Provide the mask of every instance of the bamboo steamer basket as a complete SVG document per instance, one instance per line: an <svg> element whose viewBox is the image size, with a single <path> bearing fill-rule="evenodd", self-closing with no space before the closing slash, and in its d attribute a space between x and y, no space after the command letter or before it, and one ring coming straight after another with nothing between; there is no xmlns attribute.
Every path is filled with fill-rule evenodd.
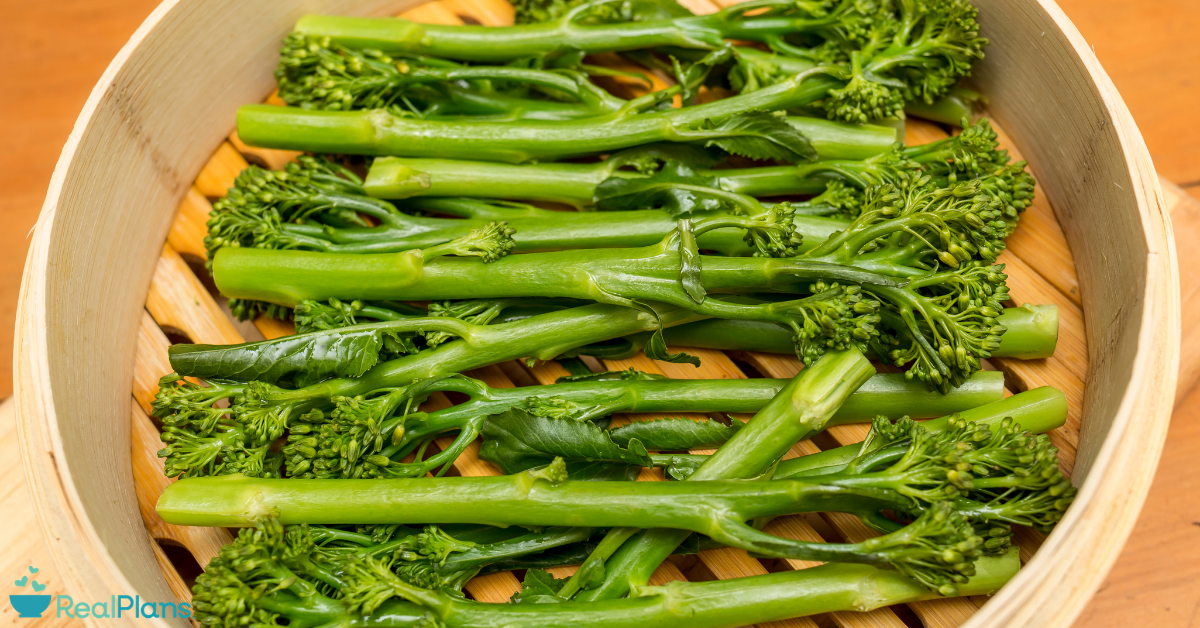
<svg viewBox="0 0 1200 628"><path fill-rule="evenodd" d="M114 594L140 595L143 600L187 599L188 592L163 546L182 545L203 565L229 537L225 530L169 527L154 516L152 503L167 482L153 453L159 439L145 412L158 376L170 371L163 351L170 333L201 342L237 342L241 336L184 261L201 254L207 197L221 195L246 158L277 167L290 156L225 141L238 105L262 100L273 89L273 61L280 37L306 12L387 15L408 10L419 21L505 23L512 10L500 0L383 1L319 0L298 3L168 0L155 10L113 61L89 98L57 165L28 256L19 307L15 383L18 425L26 471L46 537L67 592L79 599L105 599ZM1179 343L1179 292L1169 220L1146 147L1119 95L1076 29L1051 0L976 0L990 45L972 80L989 98L988 116L1031 164L1041 192L1004 255L1015 300L1059 304L1063 328L1059 353L1047 361L992 360L1014 391L1051 383L1064 390L1073 404L1067 426L1051 434L1080 493L1061 524L1048 538L1019 537L1024 568L992 599L950 599L908 605L925 626L1069 626L1105 576L1132 528L1154 473L1174 399ZM494 385L550 382L562 367L549 363L521 371L492 366L472 373ZM758 562L719 550L694 562L707 576L730 577L764 569ZM896 611L882 609L869 613L834 613L827 619L837 626L904 627ZM705 372L669 373L677 377L741 377L735 362L719 352L695 351L705 359ZM516 580L505 573L476 579L468 591L478 599L502 601ZM770 376L788 376L798 368L792 358L752 354L734 356ZM801 520L782 520L776 533L800 537L817 533ZM929 141L944 132L931 125L909 124L909 141ZM863 532L835 515L827 523L848 540ZM491 473L468 454L458 465L463 475ZM831 437L849 443L865 433L860 426L844 426ZM641 358L608 366L671 369ZM184 626L186 620L138 619L129 623ZM262 320L258 331L269 337L285 331ZM811 619L796 619L770 626L817 626ZM689 1L696 12L715 9L707 0Z"/></svg>

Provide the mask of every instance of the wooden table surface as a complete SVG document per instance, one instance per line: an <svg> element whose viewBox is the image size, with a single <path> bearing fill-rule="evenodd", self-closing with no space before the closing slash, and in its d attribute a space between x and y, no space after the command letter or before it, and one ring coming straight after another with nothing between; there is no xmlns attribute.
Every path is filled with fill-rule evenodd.
<svg viewBox="0 0 1200 628"><path fill-rule="evenodd" d="M0 46L0 174L0 293L0 399L12 394L12 329L28 235L35 222L57 157L88 94L113 56L159 0L59 0L52 2L0 0L0 23L6 27ZM1141 128L1160 175L1181 187L1167 189L1168 196L1179 199L1173 212L1184 291L1184 369L1189 386L1200 365L1187 335L1194 330L1200 336L1200 325L1192 326L1191 301L1200 299L1200 203L1187 201L1184 192L1200 199L1200 125L1193 120L1200 99L1200 0L1060 0L1060 5L1076 23L1111 76ZM1160 628L1200 626L1200 476L1192 465L1200 456L1200 389L1181 396L1157 477L1135 531L1111 574L1077 623L1078 628L1141 626ZM8 408L0 404L0 509L7 517L0 535L0 576L17 573L27 565L46 566L52 591L56 591L52 564L32 511L15 440L15 430ZM51 620L17 622L10 606L0 604L0 625L43 626L62 623Z"/></svg>

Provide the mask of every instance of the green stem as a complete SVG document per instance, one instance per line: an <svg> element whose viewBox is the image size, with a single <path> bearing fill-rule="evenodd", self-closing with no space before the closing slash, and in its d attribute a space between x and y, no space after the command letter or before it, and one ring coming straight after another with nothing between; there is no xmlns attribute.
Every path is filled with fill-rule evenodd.
<svg viewBox="0 0 1200 628"><path fill-rule="evenodd" d="M484 388L467 402L431 413L419 423L405 425L408 430L427 429L441 431L456 429L469 419L498 413L522 403L530 397L558 397L579 405L582 409L601 408L603 413L700 412L748 413L761 411L791 380L762 378L712 380L622 380L571 382L531 387L507 388ZM979 406L1002 399L1004 383L1002 374L995 371L980 371L961 386L945 394L929 390L923 383L909 380L900 373L877 374L872 376L837 409L830 421L834 425L869 421L879 415L921 418L939 416Z"/></svg>
<svg viewBox="0 0 1200 628"><path fill-rule="evenodd" d="M930 105L919 99L906 103L905 109L908 114L938 123L959 126L964 119L972 119L986 99L979 93L963 87L953 87L946 94Z"/></svg>
<svg viewBox="0 0 1200 628"><path fill-rule="evenodd" d="M383 157L374 161L363 186L370 196L386 199L401 199L422 196L455 197L479 197L558 202L581 208L592 204L596 186L610 176L633 177L645 176L605 161L589 164L563 163L510 164L464 159ZM832 160L862 160L884 153L895 139L893 129L866 125L855 125L812 118L788 118L788 122L812 141L820 158ZM752 196L775 196L793 194L812 194L822 192L828 177L818 174L810 178L801 177L793 166L764 166L751 168L709 170L699 169L698 175L719 179L724 189Z"/></svg>
<svg viewBox="0 0 1200 628"><path fill-rule="evenodd" d="M486 227L490 221L505 220L514 231L515 251L521 252L569 249L620 248L652 246L677 227L677 221L664 212L657 210L594 212L564 212L521 207L495 207L486 211L484 216L459 219L406 216L387 221L375 227L338 228L313 224L284 224L279 229L304 241L302 248L322 252L351 254L386 253L426 248L465 236L473 230ZM849 224L839 219L811 216L794 216L795 231L804 239L799 251L808 250ZM698 239L700 248L728 256L749 255L753 252L739 229L718 229L701 234ZM439 211L450 205L461 206L474 201L423 197L411 205L418 210Z"/></svg>
<svg viewBox="0 0 1200 628"><path fill-rule="evenodd" d="M636 309L620 306L594 304L565 310L554 311L507 323L473 326L466 339L449 341L434 348L376 365L360 377L332 379L296 390L275 389L263 397L263 402L289 408L285 413L289 419L315 407L327 404L332 397L362 395L407 385L416 380L462 372L508 360L528 358L550 359L576 347L638 332L656 330L660 322L667 327L699 318L691 312L669 308L657 309L658 317ZM229 366L195 359L186 365L171 363L181 374L209 379L220 378ZM217 395L234 396L245 392L245 385L219 385ZM251 350L261 346L272 350L264 343L245 343Z"/></svg>
<svg viewBox="0 0 1200 628"><path fill-rule="evenodd" d="M429 261L414 271L406 253L349 255L301 251L226 247L218 250L213 265L215 282L223 295L293 306L301 300L440 300L470 298L500 298L529 296L578 298L613 302L614 298L655 300L705 312L706 308L719 308L721 316L730 317L729 308L757 310L770 309L763 306L722 305L715 298L698 305L679 287L679 254L665 238L661 245L643 248L576 250L511 255L487 264L472 259L445 257ZM895 280L850 267L788 259L700 256L702 283L710 293L765 288L821 279L848 284L897 284Z"/></svg>
<svg viewBox="0 0 1200 628"><path fill-rule="evenodd" d="M774 323L742 320L709 319L675 327L664 331L664 338L669 346L703 348L722 350L740 350L782 354L794 354L793 331ZM1008 329L1001 337L1000 346L990 357L1003 358L1032 359L1048 358L1054 354L1058 336L1058 317L1056 305L1027 305L1017 308L1005 308L998 318L999 323ZM627 338L629 352L636 353L649 338L648 333Z"/></svg>
<svg viewBox="0 0 1200 628"><path fill-rule="evenodd" d="M444 563L439 566L439 570L448 572L461 571L478 568L488 564L511 558L532 554L574 543L586 541L595 530L584 526L571 528L553 528L520 536L514 538L478 546L464 551L452 554Z"/></svg>
<svg viewBox="0 0 1200 628"><path fill-rule="evenodd" d="M702 533L728 545L746 545L725 530L732 521L815 511L855 512L912 506L908 500L891 491L866 487L845 488L808 479L791 479L753 483L737 480L713 480L701 482L636 482L550 481L537 471L502 476L378 479L268 479L235 475L183 478L164 489L155 508L166 522L179 525L220 526L251 526L262 516L276 516L282 524L475 524L534 527L561 526L670 528Z"/></svg>
<svg viewBox="0 0 1200 628"><path fill-rule="evenodd" d="M836 612L863 612L898 604L943 598L921 584L893 572L862 565L832 563L816 567L734 579L703 582L673 582L661 587L644 587L630 599L552 604L487 604L441 596L438 602L425 606L397 599L389 600L369 615L348 617L344 607L322 596L301 599L291 595L276 593L259 598L258 605L287 618L296 628L344 623L350 628L417 628L428 625L431 613L447 628L579 628L583 626L603 626L607 628L636 628L680 626L691 628L732 628L753 624L762 624L795 617ZM976 575L958 587L960 595L991 595L1016 575L1021 563L1015 548L1003 556L981 558L976 564Z"/></svg>
<svg viewBox="0 0 1200 628"><path fill-rule="evenodd" d="M742 479L754 477L763 473L798 441L824 429L839 407L874 373L874 369L858 351L830 352L799 374L740 430L701 465L688 479L693 481ZM582 600L614 599L624 596L631 588L645 585L653 572L688 536L688 531L670 526L674 529L648 529L622 546L607 564L605 579L599 586L579 594Z"/></svg>
<svg viewBox="0 0 1200 628"><path fill-rule="evenodd" d="M352 48L371 48L390 53L419 54L466 61L501 62L527 57L537 57L567 50L592 54L665 47L715 49L724 45L724 37L766 42L794 33L814 32L836 23L839 17L832 15L820 18L740 15L741 9L729 9L713 14L652 21L588 25L574 22L579 18L574 11L552 22L497 27L420 24L401 18L364 18L307 14L297 22L295 30L310 36L331 37L334 42Z"/></svg>
<svg viewBox="0 0 1200 628"><path fill-rule="evenodd" d="M718 124L739 113L795 107L820 99L838 82L821 76L806 78L797 76L765 89L692 107L631 114L620 113L570 121L512 121L500 126L495 122L475 120L422 120L397 116L383 110L343 112L310 110L266 105L245 105L238 110L238 132L243 141L254 146L328 153L474 159L515 163L598 154L654 142L703 141L727 136L721 132L696 130L692 127L707 122Z"/></svg>
<svg viewBox="0 0 1200 628"><path fill-rule="evenodd" d="M759 412L790 380L774 379L732 379L728 380L635 380L567 383L523 388L495 389L478 382L479 388L466 392L473 397L465 403L431 413L426 417L385 424L382 437L386 442L397 425L404 425L403 437L378 453L396 461L419 443L446 432L458 432L454 442L422 464L402 463L389 467L390 477L416 477L451 462L482 432L487 417L521 405L531 398L558 398L579 406L572 419L587 420L619 412ZM995 372L978 372L962 386L943 394L930 390L921 383L906 379L902 374L878 374L871 377L838 410L830 421L830 425L865 422L879 415L922 418L941 415L976 407L1002 398L1004 384L1002 374ZM653 456L657 466L671 466L678 455ZM462 380L444 380L449 383Z"/></svg>
<svg viewBox="0 0 1200 628"><path fill-rule="evenodd" d="M565 163L545 163L516 165L482 161L428 158L383 157L373 162L363 186L367 193L376 198L399 199L421 196L469 197L482 195L491 198L561 202L580 207L592 204L595 187L606 178L613 176L633 177L642 176L632 171L618 169L623 162L603 161L591 164ZM869 125L858 125L806 117L792 117L787 120L811 141L820 158L858 160L885 153L896 140L894 129ZM795 173L788 167L745 169L749 174L760 170L778 175L780 183L769 191L775 194L798 193L815 189L811 184L792 191L796 183ZM729 170L700 170L699 175L728 179L731 187L740 189L748 186Z"/></svg>
<svg viewBox="0 0 1200 628"><path fill-rule="evenodd" d="M1060 427L1066 422L1068 407L1065 395L1056 388L1044 386L1016 394L1007 398L971 409L958 412L958 416L967 421L978 421L988 425L994 425L1006 418L1011 418L1024 429L1036 434L1044 433ZM852 444L780 462L773 477L778 479L811 476L839 470L857 455L860 449L858 444ZM948 423L948 416L919 423L924 427L935 432L945 429Z"/></svg>

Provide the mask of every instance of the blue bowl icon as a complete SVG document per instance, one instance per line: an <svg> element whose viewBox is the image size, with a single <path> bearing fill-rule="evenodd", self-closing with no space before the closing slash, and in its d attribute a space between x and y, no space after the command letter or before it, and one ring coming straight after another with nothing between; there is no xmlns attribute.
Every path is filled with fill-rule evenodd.
<svg viewBox="0 0 1200 628"><path fill-rule="evenodd" d="M10 605L19 613L19 617L24 618L40 618L51 602L51 595L9 595Z"/></svg>

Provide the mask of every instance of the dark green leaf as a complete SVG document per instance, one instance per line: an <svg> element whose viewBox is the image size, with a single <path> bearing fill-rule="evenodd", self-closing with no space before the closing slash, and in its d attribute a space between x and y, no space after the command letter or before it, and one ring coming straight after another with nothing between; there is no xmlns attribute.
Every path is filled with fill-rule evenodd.
<svg viewBox="0 0 1200 628"><path fill-rule="evenodd" d="M672 418L648 421L637 421L610 431L611 439L619 445L624 445L632 440L638 440L650 451L677 451L715 447L724 443L736 433L743 423L735 420L729 427L715 420L696 421L686 418Z"/></svg>
<svg viewBox="0 0 1200 628"><path fill-rule="evenodd" d="M571 462L618 462L646 467L652 464L646 449L635 439L629 441L626 448L614 443L606 432L590 422L537 416L516 408L486 418L481 433L485 441L480 453L481 458L497 464L507 473L514 473L538 464L544 464L547 458L558 457Z"/></svg>
<svg viewBox="0 0 1200 628"><path fill-rule="evenodd" d="M673 363L688 363L698 368L700 364L699 358L682 352L674 354L669 353L662 332L661 320L656 310L645 303L633 300L633 305L639 309L653 315L658 323L657 328L643 347L643 352L648 358Z"/></svg>
<svg viewBox="0 0 1200 628"><path fill-rule="evenodd" d="M679 247L681 262L679 280L682 288L696 304L702 304L707 296L702 279L701 259L695 234L692 229L692 222L687 219L680 219L678 223L679 239Z"/></svg>
<svg viewBox="0 0 1200 628"><path fill-rule="evenodd" d="M681 98L685 105L693 104L700 88L705 85L710 74L719 66L726 66L734 57L733 47L727 45L709 53L699 60L688 64L683 64L675 57L671 56L672 68L677 82L682 88Z"/></svg>
<svg viewBox="0 0 1200 628"><path fill-rule="evenodd" d="M604 180L596 187L594 199L596 208L600 210L628 210L661 209L674 217L700 212L708 212L730 208L730 203L726 200L727 194L720 191L718 179L700 175L683 163L673 160L667 162L659 172L647 177L630 177L614 176Z"/></svg>
<svg viewBox="0 0 1200 628"><path fill-rule="evenodd" d="M657 21L693 16L693 13L673 0L625 0L621 2L594 2L588 3L576 2L566 3L541 1L542 5L554 5L557 9L543 10L543 14L560 16L572 9L585 4L590 5L577 14L576 21L587 23L619 23Z"/></svg>
<svg viewBox="0 0 1200 628"><path fill-rule="evenodd" d="M651 451L674 451L715 447L722 445L742 427L742 422L734 421L730 426L714 420L695 421L687 418L670 418L655 420L634 422L610 431L613 441L622 445L634 439L638 440Z"/></svg>
<svg viewBox="0 0 1200 628"><path fill-rule="evenodd" d="M542 569L559 566L570 565L579 565L588 558L596 547L596 543L588 542L576 543L534 554L514 557L502 560L486 565L480 570L479 575L521 569Z"/></svg>
<svg viewBox="0 0 1200 628"><path fill-rule="evenodd" d="M568 479L579 481L635 481L643 467L635 465L628 465L619 463L603 462L582 462L567 464Z"/></svg>
<svg viewBox="0 0 1200 628"><path fill-rule="evenodd" d="M665 375L646 373L631 367L627 369L597 373L575 374L561 377L557 379L555 383L591 381L614 381L647 380L657 380L668 379Z"/></svg>
<svg viewBox="0 0 1200 628"><path fill-rule="evenodd" d="M662 333L661 327L651 337L644 348L645 355L651 359L673 363L687 363L699 368L701 359L683 352L672 354L668 352Z"/></svg>
<svg viewBox="0 0 1200 628"><path fill-rule="evenodd" d="M555 382L560 383L564 381L575 381L575 378L589 378L595 375L583 360L577 357L561 358L556 361L570 374L560 378Z"/></svg>
<svg viewBox="0 0 1200 628"><path fill-rule="evenodd" d="M686 143L654 143L624 150L611 155L605 163L612 163L618 168L629 166L643 174L650 174L658 171L667 162L677 162L692 168L709 168L723 161L727 157L724 151Z"/></svg>
<svg viewBox="0 0 1200 628"><path fill-rule="evenodd" d="M668 476L676 480L687 480L703 463L707 458L707 456L699 455L684 455L671 455L665 465L660 465Z"/></svg>
<svg viewBox="0 0 1200 628"><path fill-rule="evenodd" d="M318 382L329 377L359 377L377 363L382 343L383 331L367 328L349 328L320 331L263 341L229 345L180 344L171 346L168 352L172 367L178 374L209 379L224 379L240 381L259 381L273 384L284 379L299 387Z"/></svg>
<svg viewBox="0 0 1200 628"><path fill-rule="evenodd" d="M814 161L817 157L817 152L807 137L787 123L785 119L765 112L751 112L732 116L721 124L702 129L713 135L705 146L715 146L733 154L753 159L786 161L794 163Z"/></svg>
<svg viewBox="0 0 1200 628"><path fill-rule="evenodd" d="M521 591L514 593L509 601L519 604L556 603L566 601L557 595L570 578L558 579L542 569L531 569L526 572Z"/></svg>

